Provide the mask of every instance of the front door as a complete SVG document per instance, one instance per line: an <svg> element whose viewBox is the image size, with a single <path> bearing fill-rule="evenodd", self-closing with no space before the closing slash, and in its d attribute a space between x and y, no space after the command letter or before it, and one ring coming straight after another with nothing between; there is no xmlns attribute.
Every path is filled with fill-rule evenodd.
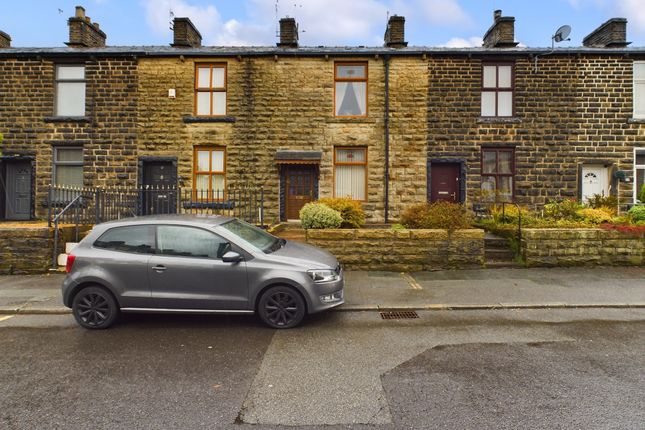
<svg viewBox="0 0 645 430"><path fill-rule="evenodd" d="M6 209L5 214L7 220L29 220L31 213L32 175L31 163L28 161L10 162L6 164L6 196L5 205Z"/></svg>
<svg viewBox="0 0 645 430"><path fill-rule="evenodd" d="M440 200L457 203L461 201L460 190L460 165L456 163L431 164L431 201L434 202Z"/></svg>
<svg viewBox="0 0 645 430"><path fill-rule="evenodd" d="M177 207L177 169L172 161L145 161L143 164L143 181L142 211L143 215L176 213Z"/></svg>
<svg viewBox="0 0 645 430"><path fill-rule="evenodd" d="M299 214L300 210L305 204L315 200L315 192L316 170L314 166L310 165L304 165L302 166L291 166L285 167L285 183L286 187L285 206L285 214L287 219L299 219Z"/></svg>
<svg viewBox="0 0 645 430"><path fill-rule="evenodd" d="M582 201L587 202L589 198L593 197L595 195L607 196L609 191L608 188L608 168L604 166L594 165L584 165L582 168Z"/></svg>

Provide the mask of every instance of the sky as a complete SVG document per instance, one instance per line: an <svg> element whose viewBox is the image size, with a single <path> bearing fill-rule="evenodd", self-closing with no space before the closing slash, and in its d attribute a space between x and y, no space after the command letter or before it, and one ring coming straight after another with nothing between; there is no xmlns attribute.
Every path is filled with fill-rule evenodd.
<svg viewBox="0 0 645 430"><path fill-rule="evenodd" d="M481 46L482 37L492 23L494 9L501 9L504 16L515 16L515 38L522 46L541 47L551 46L551 37L562 24L572 26L571 39L556 46L581 46L584 37L609 18L622 17L628 19L627 36L632 46L645 46L645 0L21 0L0 0L0 30L9 34L15 47L61 47L68 38L67 18L73 16L76 4L84 6L86 13L108 35L107 44L112 46L141 45L167 45L172 42L171 15L190 18L202 35L204 46L275 46L277 39L277 19L287 16L294 17L299 24L300 46L382 46L387 17L396 14L406 17L406 39L410 46L431 46L462 47Z"/></svg>

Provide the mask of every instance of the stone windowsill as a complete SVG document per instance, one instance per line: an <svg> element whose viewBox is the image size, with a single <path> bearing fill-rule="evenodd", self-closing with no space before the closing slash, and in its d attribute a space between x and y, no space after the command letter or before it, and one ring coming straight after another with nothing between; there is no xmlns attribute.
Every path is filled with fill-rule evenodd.
<svg viewBox="0 0 645 430"><path fill-rule="evenodd" d="M236 118L232 116L211 117L193 116L185 115L187 116L183 116L183 122L186 123L232 123L236 122Z"/></svg>
<svg viewBox="0 0 645 430"><path fill-rule="evenodd" d="M376 119L368 117L331 117L326 119L326 123L354 123L358 124L365 123L373 124L376 123Z"/></svg>
<svg viewBox="0 0 645 430"><path fill-rule="evenodd" d="M90 123L90 118L86 116L49 116L44 118L44 123L61 123L65 122L78 123Z"/></svg>
<svg viewBox="0 0 645 430"><path fill-rule="evenodd" d="M629 118L627 122L627 123L634 124L645 124L645 118Z"/></svg>
<svg viewBox="0 0 645 430"><path fill-rule="evenodd" d="M498 123L502 124L509 123L521 123L522 119L518 117L479 117L476 122L478 123L485 124L494 124Z"/></svg>

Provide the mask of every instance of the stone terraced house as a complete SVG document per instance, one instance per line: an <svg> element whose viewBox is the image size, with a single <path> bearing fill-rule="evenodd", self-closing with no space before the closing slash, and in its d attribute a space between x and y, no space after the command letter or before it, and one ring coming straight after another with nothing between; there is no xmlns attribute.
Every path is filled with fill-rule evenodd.
<svg viewBox="0 0 645 430"><path fill-rule="evenodd" d="M203 190L223 201L228 187L263 187L267 222L296 218L303 204L319 197L347 196L362 202L370 222L395 221L406 207L417 202L444 200L461 202L472 208L495 198L537 208L553 198L586 198L594 194L616 195L622 211L634 203L645 176L645 48L628 47L625 19L612 18L584 39L582 47L548 49L518 47L514 39L514 19L497 12L480 48L408 47L404 35L404 17L390 17L383 47L299 47L297 22L291 18L280 19L280 41L276 47L201 47L201 35L187 17L174 19L174 43L164 47L105 47L106 36L80 6L69 22L70 38L66 48L12 48L9 35L0 32L0 132L5 137L0 147L0 220L45 218L48 184L93 187L175 186Z"/></svg>

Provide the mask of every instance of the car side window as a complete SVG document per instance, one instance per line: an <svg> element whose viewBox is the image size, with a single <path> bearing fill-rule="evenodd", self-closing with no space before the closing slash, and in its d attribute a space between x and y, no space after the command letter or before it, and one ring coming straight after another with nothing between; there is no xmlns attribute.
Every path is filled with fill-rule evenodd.
<svg viewBox="0 0 645 430"><path fill-rule="evenodd" d="M158 253L164 255L183 256L221 259L222 255L230 249L230 244L224 239L211 232L197 228L180 226L161 225L157 227L157 245Z"/></svg>
<svg viewBox="0 0 645 430"><path fill-rule="evenodd" d="M93 246L99 248L133 253L146 254L153 254L155 247L154 226L142 225L139 226L116 227L109 230L104 233L94 242Z"/></svg>

